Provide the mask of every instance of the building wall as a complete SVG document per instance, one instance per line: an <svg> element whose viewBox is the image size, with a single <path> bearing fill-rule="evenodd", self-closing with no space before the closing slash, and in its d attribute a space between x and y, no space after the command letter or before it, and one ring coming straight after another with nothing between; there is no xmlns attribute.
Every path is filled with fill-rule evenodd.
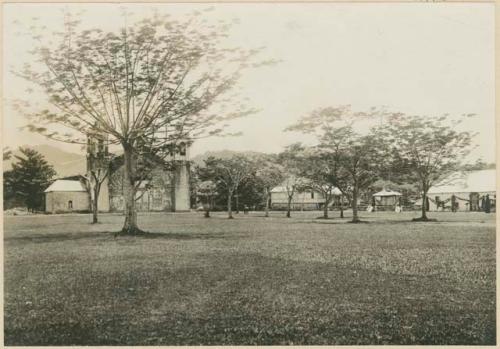
<svg viewBox="0 0 500 349"><path fill-rule="evenodd" d="M309 209L312 210L319 209L324 205L325 200L322 194L318 192L304 191L306 192L298 192L294 193L292 200L292 209L297 210L305 209L305 210ZM286 192L271 192L271 208L276 209L283 209L287 208L288 196Z"/></svg>
<svg viewBox="0 0 500 349"><path fill-rule="evenodd" d="M103 183L102 187L101 188L99 199L99 209L103 211L104 212L109 212L110 210L109 188L109 182L108 178L106 178Z"/></svg>
<svg viewBox="0 0 500 349"><path fill-rule="evenodd" d="M46 212L55 213L75 212L88 211L90 210L90 200L88 192L50 192L45 194ZM71 201L72 203L72 208L69 208L68 202Z"/></svg>
<svg viewBox="0 0 500 349"><path fill-rule="evenodd" d="M470 199L471 192L465 192L463 193L436 193L428 194L429 199L429 211L438 211L443 209L440 206L438 209L436 202L436 197L439 197L439 201L443 201L450 200L445 203L446 210L451 210L451 198L453 194L456 196L458 205L457 211L471 211L470 206L470 202L466 201L465 200L471 200ZM481 197L488 194L491 199L495 198L496 194L493 190L492 192L488 192L476 193L479 199L477 204L473 204L473 211L480 211ZM461 199L466 199L462 200Z"/></svg>
<svg viewBox="0 0 500 349"><path fill-rule="evenodd" d="M110 205L109 190L108 179L106 178L102 183L98 199L98 210L101 212L109 212L110 210Z"/></svg>
<svg viewBox="0 0 500 349"><path fill-rule="evenodd" d="M175 186L175 194L174 211L189 211L190 209L189 170L189 166L188 163L183 163L176 168L174 180Z"/></svg>
<svg viewBox="0 0 500 349"><path fill-rule="evenodd" d="M172 211L174 206L173 199L175 194L172 187L173 177L171 172L160 169L154 169L151 174L152 178L147 187L141 188L137 191L136 196L137 200L136 205L138 211ZM110 211L115 212L119 212L124 210L123 186L123 167L121 167L110 175L109 188L109 201ZM189 199L189 187L187 194Z"/></svg>
<svg viewBox="0 0 500 349"><path fill-rule="evenodd" d="M172 205L170 195L170 190L160 187L156 187L149 189L145 190L141 190L136 193L136 206L138 211L172 211Z"/></svg>

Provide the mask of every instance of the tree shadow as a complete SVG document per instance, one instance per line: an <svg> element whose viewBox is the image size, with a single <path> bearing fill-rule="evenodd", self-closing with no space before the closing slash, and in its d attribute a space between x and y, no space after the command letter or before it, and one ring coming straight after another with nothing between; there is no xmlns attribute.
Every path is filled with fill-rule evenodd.
<svg viewBox="0 0 500 349"><path fill-rule="evenodd" d="M186 233L164 232L145 232L139 235L116 235L117 232L113 231L103 231L101 232L89 232L67 233L58 233L36 234L28 236L12 237L4 238L4 241L31 243L46 243L66 241L75 241L89 239L104 238L108 238L108 240L120 240L124 241L132 239L153 239L176 240L201 240L230 239L239 239L248 235L249 234L226 233L222 232L202 233Z"/></svg>
<svg viewBox="0 0 500 349"><path fill-rule="evenodd" d="M8 237L4 238L4 241L12 241L27 242L38 243L55 242L73 240L93 239L95 238L107 236L107 235L112 236L112 233L108 232L78 232L74 233L57 233L35 234L27 236L20 236Z"/></svg>
<svg viewBox="0 0 500 349"><path fill-rule="evenodd" d="M163 233L159 232L148 232L148 233L138 236L138 238L151 239L177 240L204 240L227 239L238 239L247 236L248 234L225 233L221 232L205 233L177 233L167 232Z"/></svg>

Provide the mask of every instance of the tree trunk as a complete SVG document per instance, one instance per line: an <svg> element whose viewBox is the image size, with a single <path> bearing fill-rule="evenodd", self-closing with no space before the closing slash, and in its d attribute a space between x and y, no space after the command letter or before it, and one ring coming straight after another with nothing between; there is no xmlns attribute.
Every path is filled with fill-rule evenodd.
<svg viewBox="0 0 500 349"><path fill-rule="evenodd" d="M344 218L343 202L343 195L341 195L340 198L340 218Z"/></svg>
<svg viewBox="0 0 500 349"><path fill-rule="evenodd" d="M235 213L238 214L239 214L239 196L237 193L235 196L235 205L236 205L235 209Z"/></svg>
<svg viewBox="0 0 500 349"><path fill-rule="evenodd" d="M93 214L92 223L94 224L98 223L98 201L100 190L100 184L96 184L94 190L94 201L92 206Z"/></svg>
<svg viewBox="0 0 500 349"><path fill-rule="evenodd" d="M232 195L233 195L232 191L230 191L228 192L227 205L228 215L228 219L233 219L232 210Z"/></svg>
<svg viewBox="0 0 500 349"><path fill-rule="evenodd" d="M124 155L124 161L123 194L125 202L125 221L122 229L121 234L126 235L135 235L143 233L138 227L137 222L137 215L135 197L136 192L134 174L134 159L133 148L129 145L123 145Z"/></svg>
<svg viewBox="0 0 500 349"><path fill-rule="evenodd" d="M207 200L206 207L204 217L206 218L210 218L210 198L207 194L207 198L206 202Z"/></svg>
<svg viewBox="0 0 500 349"><path fill-rule="evenodd" d="M291 209L291 205L292 197L289 196L288 199L287 206L287 210L286 217L289 218L291 217L291 213L290 215Z"/></svg>
<svg viewBox="0 0 500 349"><path fill-rule="evenodd" d="M270 195L270 191L267 187L266 190L266 200L265 213L265 217L269 217L269 209Z"/></svg>
<svg viewBox="0 0 500 349"><path fill-rule="evenodd" d="M422 208L421 212L422 214L420 218L420 220L424 220L422 221L428 220L428 218L426 214L427 208L427 191L429 190L424 187L422 198Z"/></svg>
<svg viewBox="0 0 500 349"><path fill-rule="evenodd" d="M352 222L355 223L360 222L358 215L358 189L355 185L353 189L352 205L353 213Z"/></svg>
<svg viewBox="0 0 500 349"><path fill-rule="evenodd" d="M325 202L323 210L323 217L324 219L328 219L328 205L330 200L326 194L325 197Z"/></svg>

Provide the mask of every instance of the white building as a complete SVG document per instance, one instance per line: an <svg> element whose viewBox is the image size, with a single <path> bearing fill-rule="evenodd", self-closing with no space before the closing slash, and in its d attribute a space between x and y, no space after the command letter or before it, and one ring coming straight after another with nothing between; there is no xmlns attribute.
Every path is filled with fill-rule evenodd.
<svg viewBox="0 0 500 349"><path fill-rule="evenodd" d="M471 171L463 173L454 173L447 179L429 189L428 194L430 211L443 210L451 210L451 206L452 196L455 196L455 200L457 207L457 211L481 211L483 199L488 195L493 208L496 202L496 169L491 170L487 170Z"/></svg>
<svg viewBox="0 0 500 349"><path fill-rule="evenodd" d="M295 191L293 196L291 205L292 210L319 210L323 209L325 203L325 199L322 193L312 190L305 190L303 191ZM286 186L279 186L271 189L271 209L286 209L288 204L288 194ZM335 196L341 195L340 189L334 188L333 192ZM334 200L331 201L330 205L333 205Z"/></svg>
<svg viewBox="0 0 500 349"><path fill-rule="evenodd" d="M59 179L55 181L44 191L45 195L45 211L50 213L71 212L77 212L88 211L90 206L90 197L84 183L78 179Z"/></svg>

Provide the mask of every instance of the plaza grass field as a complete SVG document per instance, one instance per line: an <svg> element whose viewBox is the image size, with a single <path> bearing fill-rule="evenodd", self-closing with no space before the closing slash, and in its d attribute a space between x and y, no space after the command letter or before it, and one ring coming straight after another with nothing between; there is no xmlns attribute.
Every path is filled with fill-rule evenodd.
<svg viewBox="0 0 500 349"><path fill-rule="evenodd" d="M120 229L123 219L120 215L100 215L101 224L91 225L89 215L5 217L4 226L4 324L6 345L230 345L259 344L263 345L386 344L495 344L495 231L494 214L474 213L429 213L439 222L419 223L408 222L419 213L363 213L362 218L371 224L348 224L346 219L317 219L321 212L292 212L292 219L285 218L283 212L273 212L269 219L257 212L227 220L222 212L207 220L200 213L139 215L140 226L153 234L142 237L114 237L112 233Z"/></svg>

